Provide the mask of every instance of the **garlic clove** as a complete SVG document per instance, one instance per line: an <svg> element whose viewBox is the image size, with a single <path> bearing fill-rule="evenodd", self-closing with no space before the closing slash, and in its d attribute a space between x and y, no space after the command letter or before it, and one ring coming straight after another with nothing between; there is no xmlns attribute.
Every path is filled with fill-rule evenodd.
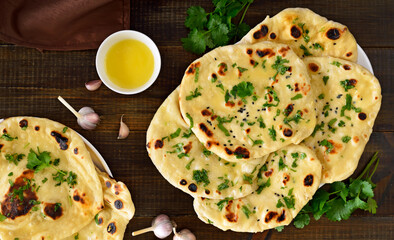
<svg viewBox="0 0 394 240"><path fill-rule="evenodd" d="M174 227L174 235L173 240L196 240L196 238L194 234L188 229L184 229L179 232L176 232L176 230Z"/></svg>
<svg viewBox="0 0 394 240"><path fill-rule="evenodd" d="M100 121L100 118L98 114L94 112L94 111L92 108L88 107L82 107L78 112L81 116L81 118L78 118L77 121L78 123L83 129L88 130L92 130L96 128Z"/></svg>
<svg viewBox="0 0 394 240"><path fill-rule="evenodd" d="M117 139L124 139L128 137L130 131L127 125L123 122L123 119L124 113L121 117L120 123L120 127L118 137Z"/></svg>
<svg viewBox="0 0 394 240"><path fill-rule="evenodd" d="M163 239L171 235L173 227L177 226L176 225L175 223L171 221L167 215L162 214L158 216L152 221L152 225L151 227L139 230L132 233L132 236L136 236L150 231L153 231L156 237Z"/></svg>
<svg viewBox="0 0 394 240"><path fill-rule="evenodd" d="M102 85L102 81L100 80L93 80L85 83L85 88L86 86L87 90L92 91L94 91L98 89Z"/></svg>

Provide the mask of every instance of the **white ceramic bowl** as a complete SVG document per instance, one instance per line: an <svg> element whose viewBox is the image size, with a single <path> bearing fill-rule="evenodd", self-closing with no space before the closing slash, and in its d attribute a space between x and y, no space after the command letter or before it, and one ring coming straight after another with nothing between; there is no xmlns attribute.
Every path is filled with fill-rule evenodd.
<svg viewBox="0 0 394 240"><path fill-rule="evenodd" d="M149 37L142 33L136 31L130 30L122 30L114 33L107 37L101 44L96 55L96 69L98 74L100 78L107 87L114 91L118 93L127 95L140 93L150 87L154 83L158 76L160 71L161 65L161 60L160 53L156 45ZM152 75L150 79L143 85L137 88L132 89L128 89L122 88L114 84L109 78L106 72L105 62L105 58L109 49L118 42L127 39L134 39L142 42L149 48L153 55L154 61L154 67Z"/></svg>

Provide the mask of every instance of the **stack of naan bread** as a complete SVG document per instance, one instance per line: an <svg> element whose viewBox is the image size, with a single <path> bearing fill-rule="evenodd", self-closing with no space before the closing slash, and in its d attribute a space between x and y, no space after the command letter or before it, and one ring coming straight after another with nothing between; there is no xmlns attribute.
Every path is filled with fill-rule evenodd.
<svg viewBox="0 0 394 240"><path fill-rule="evenodd" d="M173 185L194 197L194 207L200 219L221 229L245 232L256 232L288 224L313 196L320 184L344 180L353 173L372 131L373 125L381 104L381 89L378 81L368 70L357 64L357 42L346 26L326 19L307 9L295 8L284 10L272 18L268 17L249 32L239 44L217 48L194 61L187 69L180 85L164 102L155 115L147 132L147 147L150 157L161 174Z"/></svg>
<svg viewBox="0 0 394 240"><path fill-rule="evenodd" d="M0 240L36 240L49 239L53 240L68 239L113 239L122 240L128 221L133 217L135 211L130 193L125 184L118 182L96 168L82 139L76 132L59 123L47 119L30 117L14 117L3 120L0 124L0 198L1 203L0 220Z"/></svg>

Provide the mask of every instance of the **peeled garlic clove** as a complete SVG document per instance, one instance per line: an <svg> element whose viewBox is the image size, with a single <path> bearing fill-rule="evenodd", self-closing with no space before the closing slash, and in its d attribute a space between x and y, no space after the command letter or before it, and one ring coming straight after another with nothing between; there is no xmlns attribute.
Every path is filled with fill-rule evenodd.
<svg viewBox="0 0 394 240"><path fill-rule="evenodd" d="M130 131L129 130L128 126L123 122L123 119L124 113L121 117L120 123L120 127L118 137L117 139L124 139L128 137Z"/></svg>
<svg viewBox="0 0 394 240"><path fill-rule="evenodd" d="M85 83L85 88L86 86L87 90L91 91L95 91L96 90L102 85L102 81L100 80L93 80Z"/></svg>
<svg viewBox="0 0 394 240"><path fill-rule="evenodd" d="M176 232L175 227L174 229L174 234L175 234L173 238L173 240L196 240L196 238L194 234L189 230L188 229L184 229L179 232Z"/></svg>
<svg viewBox="0 0 394 240"><path fill-rule="evenodd" d="M95 128L96 128L100 121L100 118L98 114L96 113L95 113L93 109L89 107L82 107L78 112L81 116L81 117L77 119L78 124L84 129L88 130L92 130Z"/></svg>

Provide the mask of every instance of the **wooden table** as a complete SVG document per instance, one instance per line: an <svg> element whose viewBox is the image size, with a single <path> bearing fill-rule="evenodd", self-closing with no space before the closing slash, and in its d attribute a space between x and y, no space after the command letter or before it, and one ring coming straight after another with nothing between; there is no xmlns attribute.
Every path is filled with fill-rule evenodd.
<svg viewBox="0 0 394 240"><path fill-rule="evenodd" d="M184 23L187 8L192 5L200 5L207 9L212 7L210 0L198 1L136 0L132 2L131 28L145 33L157 43L162 57L162 69L158 79L148 90L138 95L128 96L116 94L104 86L95 92L90 92L85 89L83 82L98 78L95 68L95 50L64 52L46 51L42 53L36 50L0 42L0 117L27 115L49 118L61 122L78 131L94 144L104 157L117 180L125 182L130 189L136 208L136 214L128 226L125 239L131 239L131 231L149 226L153 217L161 213L169 214L178 224L180 228L190 228L196 235L199 240L213 239L217 240L240 239L386 239L394 239L394 205L393 176L392 172L394 151L394 116L393 112L394 94L393 82L394 76L394 10L394 1L374 1L364 0L330 1L299 0L287 1L256 1L251 6L245 18L246 23L253 26L263 20L267 14L272 16L287 7L308 7L326 17L347 25L371 60L376 75L382 86L383 104L375 124L374 131L359 164L358 174L375 151L380 151L381 162L373 181L377 182L376 197L379 206L376 216L362 211L356 211L349 220L340 222L331 222L324 218L317 222L312 220L310 225L301 230L287 226L282 233L272 230L256 234L224 232L199 220L193 210L191 197L170 185L155 168L148 156L145 147L145 135L151 119L162 102L179 84L186 68L197 56L186 52L182 47L179 39L187 35ZM92 106L102 117L102 123L96 130L89 132L81 129L77 124L74 116L57 101L57 95L62 95L70 104L79 109L84 106ZM131 129L130 136L125 140L116 140L121 114L126 114L124 119ZM156 239L151 233L132 239Z"/></svg>

